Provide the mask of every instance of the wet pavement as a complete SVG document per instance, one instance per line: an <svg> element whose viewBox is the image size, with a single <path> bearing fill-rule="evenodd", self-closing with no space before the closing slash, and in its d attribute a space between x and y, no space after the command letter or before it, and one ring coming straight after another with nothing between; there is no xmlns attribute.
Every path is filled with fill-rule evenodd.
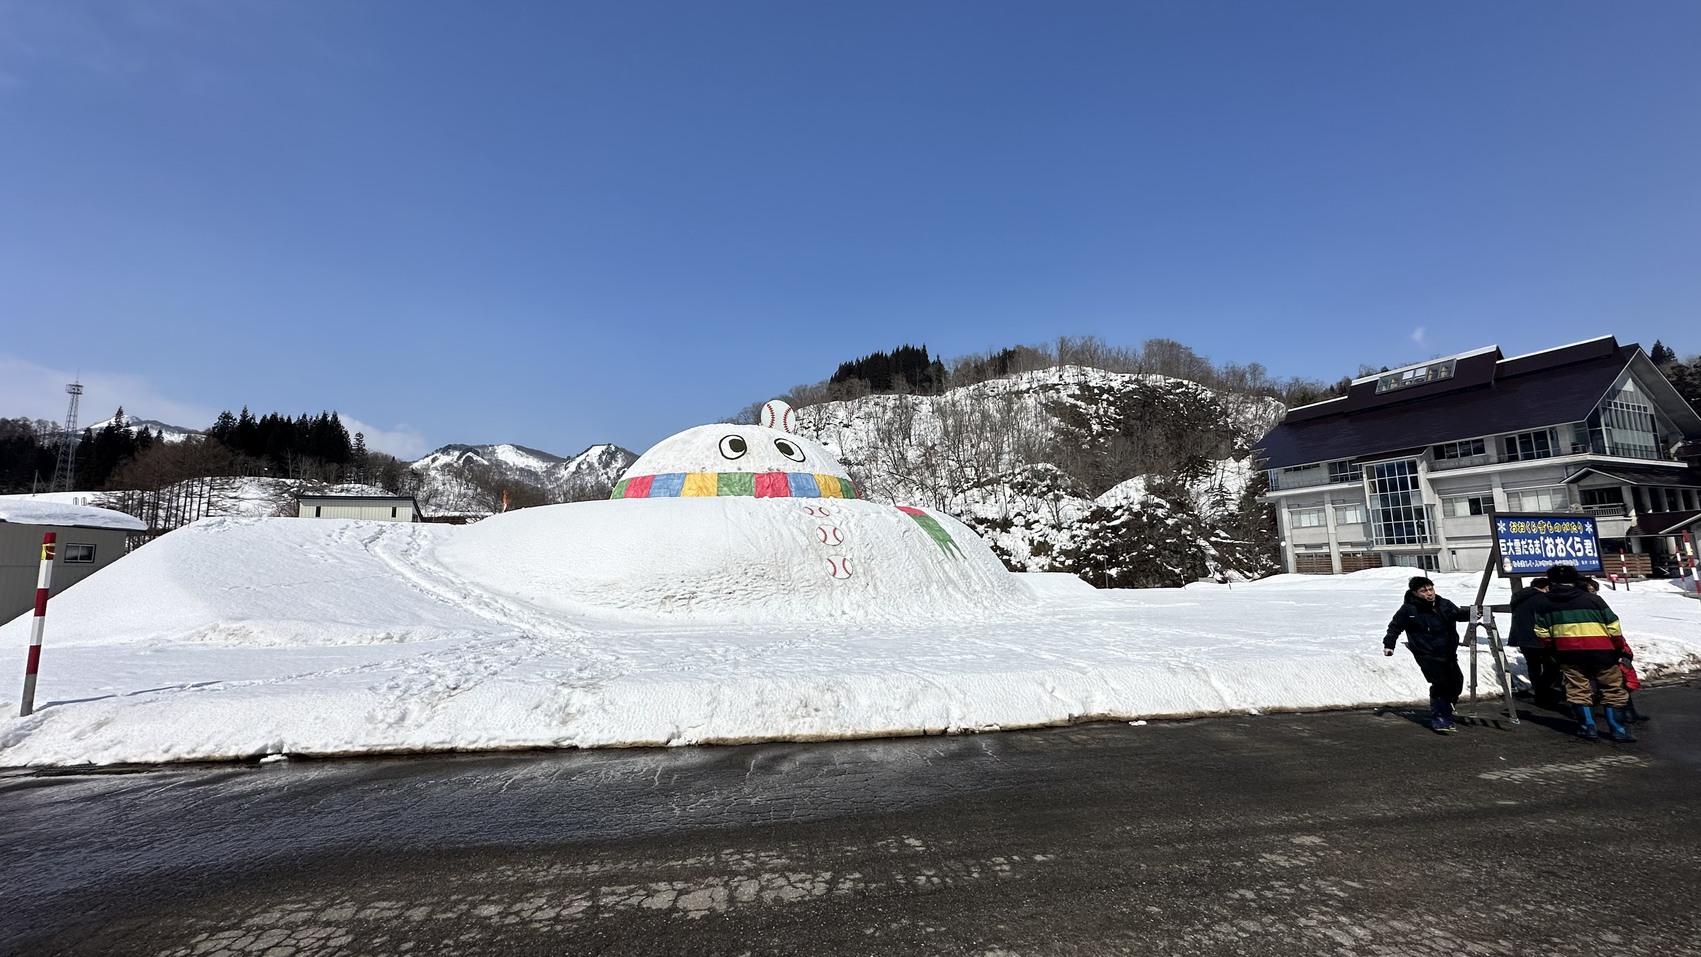
<svg viewBox="0 0 1701 957"><path fill-rule="evenodd" d="M1255 716L902 740L151 769L116 775L0 775L0 866L13 918L0 927L0 952L19 955L662 954L1028 954L1701 955L1701 821L1701 683L1639 692L1648 722L1637 745L1583 744L1559 716L1535 710L1516 728L1488 706L1457 735L1434 736L1405 711Z"/></svg>

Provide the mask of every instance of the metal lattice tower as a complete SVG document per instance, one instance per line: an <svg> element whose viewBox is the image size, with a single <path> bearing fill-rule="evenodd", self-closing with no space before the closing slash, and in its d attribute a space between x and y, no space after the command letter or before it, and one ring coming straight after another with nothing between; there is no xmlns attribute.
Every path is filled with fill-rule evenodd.
<svg viewBox="0 0 1701 957"><path fill-rule="evenodd" d="M78 442L77 423L79 400L84 388L78 382L66 385L66 391L70 397L64 431L59 448L53 483L50 487L52 491L71 491L74 477L75 463L75 450Z"/></svg>

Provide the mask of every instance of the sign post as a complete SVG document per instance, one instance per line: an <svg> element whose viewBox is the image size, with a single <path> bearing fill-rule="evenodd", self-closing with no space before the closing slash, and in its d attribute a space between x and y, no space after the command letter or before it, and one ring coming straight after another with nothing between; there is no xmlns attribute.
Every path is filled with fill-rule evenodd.
<svg viewBox="0 0 1701 957"><path fill-rule="evenodd" d="M1479 626L1486 631L1495 667L1497 681L1500 685L1507 713L1513 725L1520 724L1512 694L1511 681L1503 643L1493 617L1493 609L1484 605L1488 585L1501 563L1500 543L1497 537L1486 564L1471 610L1470 621L1463 641L1470 647L1470 695L1473 706L1478 701L1477 636Z"/></svg>
<svg viewBox="0 0 1701 957"><path fill-rule="evenodd" d="M1471 694L1473 703L1477 700L1476 651L1475 642L1479 621L1486 629L1507 711L1513 724L1519 724L1504 646L1493 619L1493 608L1483 606L1487 589L1492 576L1510 578L1516 588L1525 575L1541 575L1554 564L1571 564L1581 572L1603 573L1603 567L1594 517L1569 514L1496 514L1492 517L1493 544L1478 590L1466 639L1472 646Z"/></svg>

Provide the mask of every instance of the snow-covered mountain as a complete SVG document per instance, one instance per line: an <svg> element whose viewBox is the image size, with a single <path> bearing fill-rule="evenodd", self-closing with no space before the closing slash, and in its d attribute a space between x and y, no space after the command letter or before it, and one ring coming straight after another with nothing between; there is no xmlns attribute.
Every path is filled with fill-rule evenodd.
<svg viewBox="0 0 1701 957"><path fill-rule="evenodd" d="M568 501L605 495L636 455L618 446L604 444L591 446L575 456L565 457L513 444L466 445L453 443L436 450L409 465L420 480L415 495L428 513L488 514L500 510L504 492L513 500L532 492L547 501Z"/></svg>
<svg viewBox="0 0 1701 957"><path fill-rule="evenodd" d="M204 431L165 423L157 420L141 419L126 415L124 419L124 426L134 432L145 428L168 443L180 442L190 437L202 435ZM78 427L85 428L97 433L113 422L113 417Z"/></svg>
<svg viewBox="0 0 1701 957"><path fill-rule="evenodd" d="M1073 571L1098 583L1182 584L1197 577L1238 578L1267 572L1249 530L1267 521L1246 493L1255 476L1249 449L1286 411L1274 398L1215 390L1188 380L1062 366L952 389L936 396L880 395L808 406L798 410L799 432L822 443L849 469L864 497L942 509L975 528L1013 568L1036 571Z"/></svg>

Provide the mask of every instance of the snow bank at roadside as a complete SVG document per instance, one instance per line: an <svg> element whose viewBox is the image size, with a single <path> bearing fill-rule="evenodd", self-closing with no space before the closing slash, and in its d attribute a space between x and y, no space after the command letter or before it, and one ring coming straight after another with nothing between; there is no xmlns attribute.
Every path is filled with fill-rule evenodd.
<svg viewBox="0 0 1701 957"><path fill-rule="evenodd" d="M867 589L832 596L802 511L773 513L790 538L776 546L802 557L762 581L799 581L794 590L752 591L747 568L708 561L696 550L739 533L738 514L721 509L694 513L706 527L662 536L643 526L684 522L683 499L656 511L654 503L599 502L527 511L468 527L279 519L213 519L163 537L53 599L34 716L0 722L0 766L107 764L318 754L799 740L1041 726L1098 717L1119 719L1373 705L1421 700L1426 686L1407 654L1383 658L1379 639L1404 590L1405 569L1381 569L1340 577L1284 576L1243 584L1104 593L1064 576L1018 576L956 561L930 537L906 538L908 517L870 514L853 530L909 554L911 593ZM1645 677L1701 667L1701 603L1660 582L1605 595L1621 616ZM610 572L622 560L629 571L694 569L703 596L743 595L739 602L705 601L688 613L663 610L638 583ZM22 661L29 619L0 626L0 652ZM1443 594L1463 604L1474 595L1476 575L1435 575ZM603 524L633 514L618 548ZM1478 675L1485 692L1493 682L1484 653ZM1489 601L1507 600L1499 582Z"/></svg>

